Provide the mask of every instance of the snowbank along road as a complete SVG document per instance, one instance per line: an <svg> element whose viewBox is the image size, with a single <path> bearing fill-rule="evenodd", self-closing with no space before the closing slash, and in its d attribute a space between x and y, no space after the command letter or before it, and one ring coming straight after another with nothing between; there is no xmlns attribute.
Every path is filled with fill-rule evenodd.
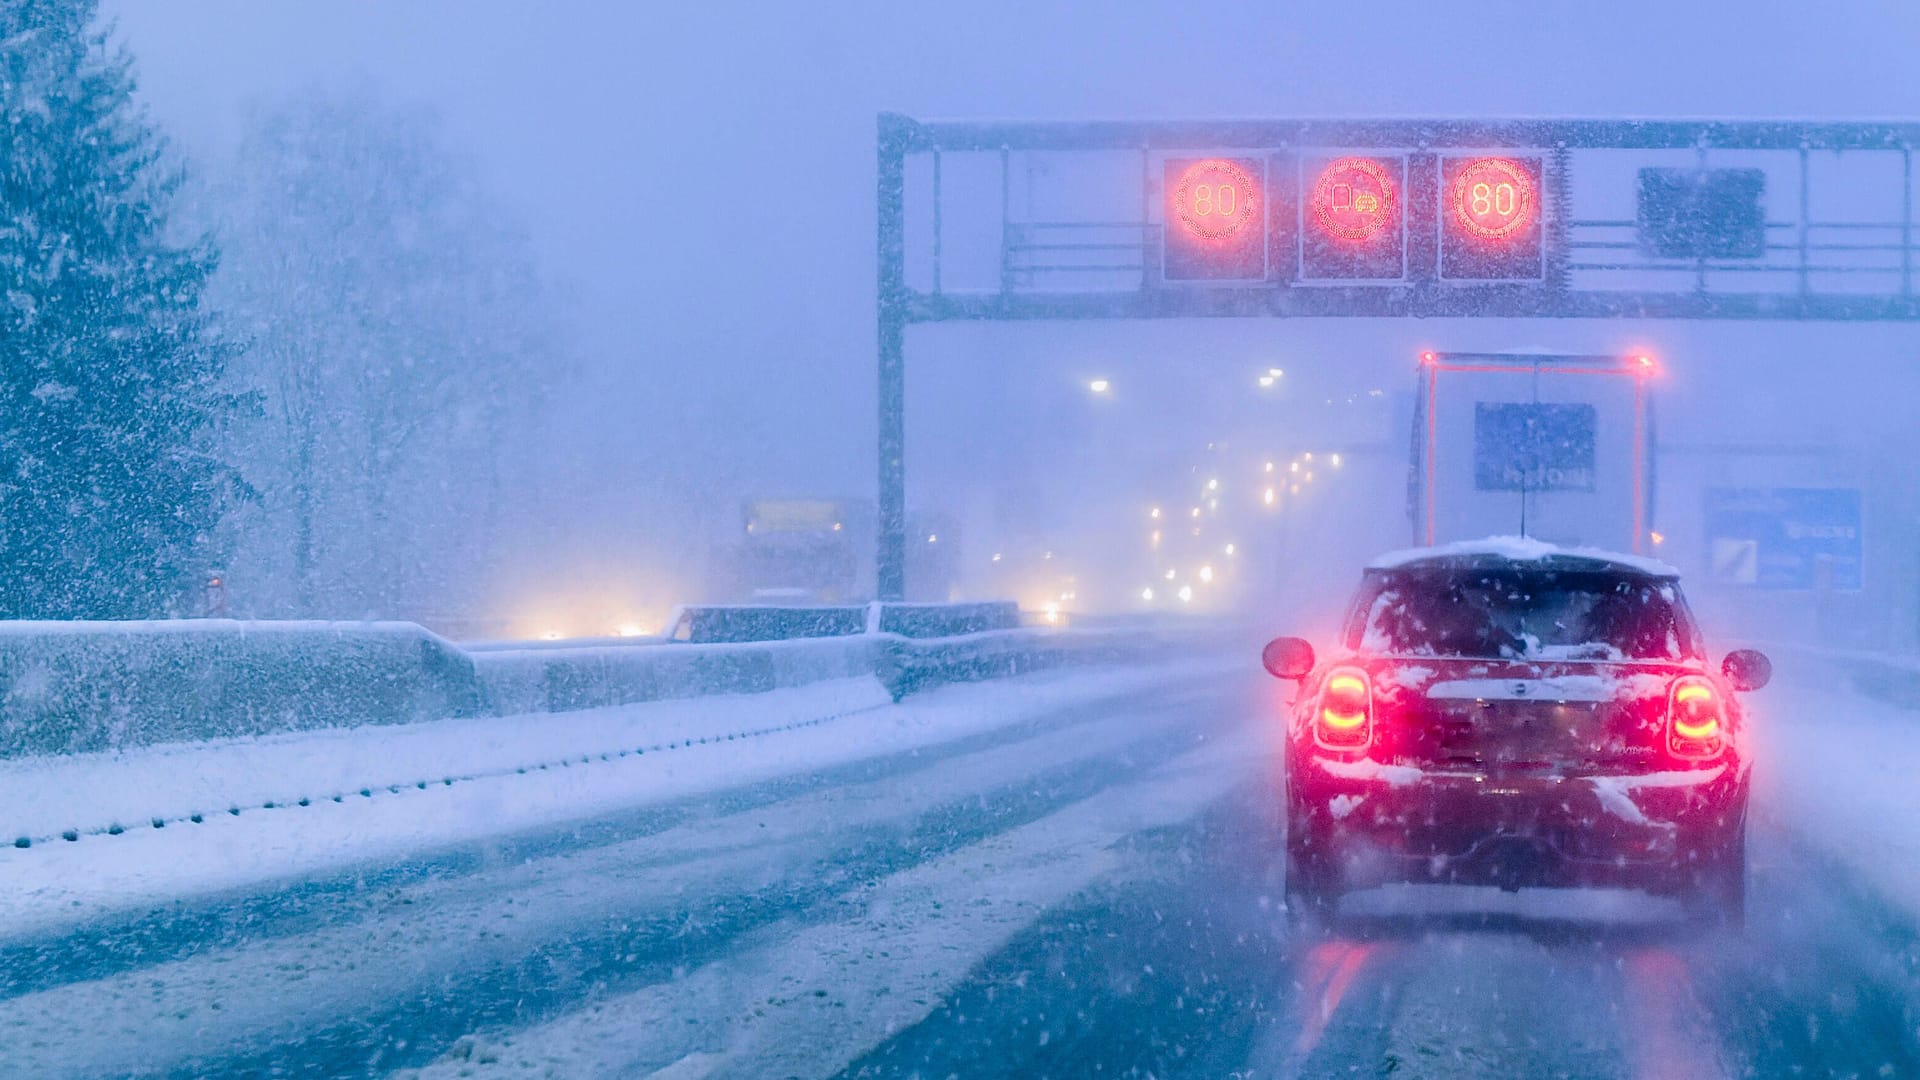
<svg viewBox="0 0 1920 1080"><path fill-rule="evenodd" d="M5 851L0 888L0 1076L1198 1076L1920 1076L1920 951L1909 872L1881 866L1920 860L1920 828L1900 768L1920 766L1919 713L1784 681L1759 702L1770 735L1752 840L1748 931L1702 935L1639 894L1384 890L1358 896L1324 933L1291 933L1284 917L1270 783L1274 683L1238 660L1124 672L1058 674L942 690L895 706L857 686L572 714L540 738L469 725L323 734L296 746L267 741L20 768L0 806L40 836L87 832ZM114 769L195 779L144 787L165 827L127 819L148 809L113 804ZM404 781L442 752L461 764L422 787ZM1817 784L1800 769L1853 769L1857 785ZM59 804L63 784L93 794L92 816ZM206 815L209 783L249 805ZM1863 815L1886 831L1877 845L1856 842Z"/></svg>

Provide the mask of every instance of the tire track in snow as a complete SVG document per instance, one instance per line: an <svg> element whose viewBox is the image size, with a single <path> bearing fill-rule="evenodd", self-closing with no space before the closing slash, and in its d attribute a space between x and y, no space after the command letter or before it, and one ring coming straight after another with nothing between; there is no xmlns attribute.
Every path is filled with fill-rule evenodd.
<svg viewBox="0 0 1920 1080"><path fill-rule="evenodd" d="M1731 1070L1739 1075L1898 1077L1920 1076L1920 924L1879 897L1876 886L1851 878L1841 862L1821 856L1791 831L1764 817L1749 839L1749 912L1747 932L1701 943L1692 981Z"/></svg>
<svg viewBox="0 0 1920 1080"><path fill-rule="evenodd" d="M1646 947L1629 950L1621 961L1627 984L1623 1029L1632 1035L1625 1044L1633 1080L1720 1080L1734 1075L1722 1058L1712 1022L1695 991L1689 960L1669 947Z"/></svg>
<svg viewBox="0 0 1920 1080"><path fill-rule="evenodd" d="M953 854L903 871L845 897L845 918L814 926L777 924L751 934L751 945L671 982L608 1000L526 1032L465 1040L440 1063L407 1076L428 1080L517 1076L540 1071L572 1077L667 1076L680 1079L830 1076L885 1036L921 1022L971 969L1049 909L1097 882L1123 873L1126 861L1114 846L1128 834L1189 819L1242 779L1256 748L1246 734L1180 755L1139 782L1117 786L1021 827L993 835Z"/></svg>
<svg viewBox="0 0 1920 1080"><path fill-rule="evenodd" d="M1123 846L1128 869L1042 917L973 970L926 1020L889 1038L842 1073L850 1080L918 1075L1078 1079L1087 1076L1192 1076L1215 1080L1234 1075L1255 1035L1286 1008L1271 976L1286 969L1287 940L1273 853L1276 834L1268 827L1270 792L1263 777L1270 760L1259 755L1247 764L1254 776L1192 821L1131 836Z"/></svg>

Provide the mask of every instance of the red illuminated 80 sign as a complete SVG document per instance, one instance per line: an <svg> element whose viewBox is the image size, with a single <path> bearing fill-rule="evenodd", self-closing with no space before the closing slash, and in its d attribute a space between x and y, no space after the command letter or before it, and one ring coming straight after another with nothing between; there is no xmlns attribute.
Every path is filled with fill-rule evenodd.
<svg viewBox="0 0 1920 1080"><path fill-rule="evenodd" d="M1205 157L1165 159L1165 203L1163 238L1163 276L1168 280L1262 280L1267 272L1267 213L1265 193L1265 162L1256 158Z"/></svg>
<svg viewBox="0 0 1920 1080"><path fill-rule="evenodd" d="M1508 237L1532 223L1536 213L1537 183L1521 163L1507 158L1482 158L1466 163L1453 179L1449 201L1455 219L1461 228L1481 239L1496 240Z"/></svg>
<svg viewBox="0 0 1920 1080"><path fill-rule="evenodd" d="M1442 238L1440 271L1443 278L1478 280L1538 280L1544 275L1542 169L1541 158L1522 155L1443 158L1441 172Z"/></svg>
<svg viewBox="0 0 1920 1080"><path fill-rule="evenodd" d="M1192 164L1182 172L1174 189L1173 206L1182 227L1196 237L1209 240L1227 239L1241 232L1255 219L1259 201L1258 189L1248 172L1232 160L1213 158Z"/></svg>

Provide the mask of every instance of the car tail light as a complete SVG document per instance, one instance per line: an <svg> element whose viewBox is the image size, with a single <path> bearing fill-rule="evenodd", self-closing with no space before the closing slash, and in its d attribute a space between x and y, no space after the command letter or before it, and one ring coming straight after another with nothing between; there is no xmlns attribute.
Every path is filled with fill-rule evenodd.
<svg viewBox="0 0 1920 1080"><path fill-rule="evenodd" d="M1322 747L1337 750L1354 750L1366 747L1372 739L1372 718L1370 686L1366 672L1353 668L1337 668L1329 674L1323 686L1314 724L1314 740Z"/></svg>
<svg viewBox="0 0 1920 1080"><path fill-rule="evenodd" d="M1695 676L1678 679L1671 688L1668 721L1668 748L1675 756L1691 759L1704 759L1718 756L1726 746L1726 717L1721 695L1709 680Z"/></svg>

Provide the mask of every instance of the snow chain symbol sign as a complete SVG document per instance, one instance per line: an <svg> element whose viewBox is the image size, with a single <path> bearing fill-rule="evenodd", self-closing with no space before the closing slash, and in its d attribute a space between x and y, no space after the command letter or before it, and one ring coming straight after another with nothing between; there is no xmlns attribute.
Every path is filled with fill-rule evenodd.
<svg viewBox="0 0 1920 1080"><path fill-rule="evenodd" d="M1396 187L1388 172L1379 162L1369 158L1347 157L1331 162L1317 179L1310 201L1315 217L1327 235L1350 241L1364 241L1381 232L1396 215Z"/></svg>
<svg viewBox="0 0 1920 1080"><path fill-rule="evenodd" d="M1258 209L1258 192L1251 177L1234 162L1216 158L1201 161L1188 168L1181 176L1176 189L1174 203L1182 227L1193 236L1208 240L1223 240L1235 236L1254 220Z"/></svg>

